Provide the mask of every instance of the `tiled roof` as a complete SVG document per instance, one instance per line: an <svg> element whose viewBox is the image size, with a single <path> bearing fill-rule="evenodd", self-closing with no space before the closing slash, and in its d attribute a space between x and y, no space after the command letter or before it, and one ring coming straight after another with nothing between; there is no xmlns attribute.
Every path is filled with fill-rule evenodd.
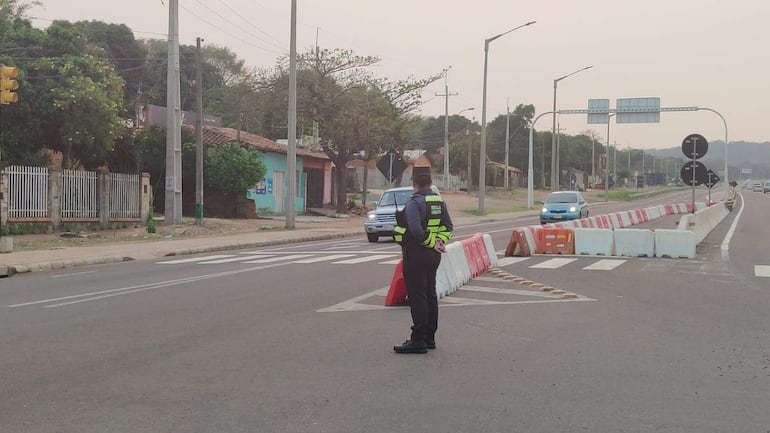
<svg viewBox="0 0 770 433"><path fill-rule="evenodd" d="M288 146L280 144L261 136L243 131L240 131L240 141L242 145L259 150L264 152L268 152L284 154L288 154ZM211 145L215 145L238 141L238 131L232 128L209 126L204 126L203 137L204 144ZM328 156L324 153L314 152L298 147L296 151L297 156L328 160Z"/></svg>

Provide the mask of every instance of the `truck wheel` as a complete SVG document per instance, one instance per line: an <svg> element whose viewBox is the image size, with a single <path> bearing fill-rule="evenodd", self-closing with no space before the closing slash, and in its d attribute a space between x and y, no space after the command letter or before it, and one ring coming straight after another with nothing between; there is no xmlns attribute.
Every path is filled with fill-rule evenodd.
<svg viewBox="0 0 770 433"><path fill-rule="evenodd" d="M369 242L378 242L378 235L374 233L367 233L367 238Z"/></svg>

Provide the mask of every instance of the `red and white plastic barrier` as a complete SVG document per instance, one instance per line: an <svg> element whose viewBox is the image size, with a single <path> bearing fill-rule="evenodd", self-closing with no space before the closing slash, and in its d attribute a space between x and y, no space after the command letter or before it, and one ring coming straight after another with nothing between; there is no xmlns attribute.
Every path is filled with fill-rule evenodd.
<svg viewBox="0 0 770 433"><path fill-rule="evenodd" d="M437 296L444 297L453 293L472 278L479 275L497 263L496 252L490 235L478 233L459 242L452 242L448 244L437 271L436 282L436 288ZM407 300L407 294L403 274L403 264L401 260L397 265L386 296L386 306L403 305Z"/></svg>

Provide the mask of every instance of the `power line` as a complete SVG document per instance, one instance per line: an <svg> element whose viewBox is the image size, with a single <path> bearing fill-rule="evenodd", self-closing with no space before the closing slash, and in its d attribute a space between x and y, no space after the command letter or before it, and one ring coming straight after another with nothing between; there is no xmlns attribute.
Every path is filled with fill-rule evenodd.
<svg viewBox="0 0 770 433"><path fill-rule="evenodd" d="M217 29L217 30L230 37L246 44L261 50L272 53L281 55L285 54L282 52L278 52L274 50L260 46L254 44L222 29L221 26L218 26L201 17L183 5L181 4L179 6L191 15L195 17L202 22L208 25Z"/></svg>
<svg viewBox="0 0 770 433"><path fill-rule="evenodd" d="M239 30L257 39L274 47L279 49L283 49L284 47L277 45L271 41L265 39L252 33L248 30L242 27L205 4L200 0L194 0L199 4L209 11L217 16L235 27Z"/></svg>
<svg viewBox="0 0 770 433"><path fill-rule="evenodd" d="M254 23L248 21L242 14L235 10L231 7L223 0L219 0L224 6L250 26L254 26ZM255 26L254 29L259 32L269 37L274 40L280 44L284 44L284 42L268 33Z"/></svg>

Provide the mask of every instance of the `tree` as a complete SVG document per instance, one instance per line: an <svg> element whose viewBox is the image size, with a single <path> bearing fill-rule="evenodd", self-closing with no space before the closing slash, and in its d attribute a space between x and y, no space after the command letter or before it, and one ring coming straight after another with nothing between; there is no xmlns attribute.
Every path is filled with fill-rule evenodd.
<svg viewBox="0 0 770 433"><path fill-rule="evenodd" d="M244 194L246 190L255 185L264 178L266 171L261 155L257 150L244 148L238 143L228 143L209 148L207 152L206 161L205 180L207 185L233 197L234 209L237 216L238 208L238 197Z"/></svg>

